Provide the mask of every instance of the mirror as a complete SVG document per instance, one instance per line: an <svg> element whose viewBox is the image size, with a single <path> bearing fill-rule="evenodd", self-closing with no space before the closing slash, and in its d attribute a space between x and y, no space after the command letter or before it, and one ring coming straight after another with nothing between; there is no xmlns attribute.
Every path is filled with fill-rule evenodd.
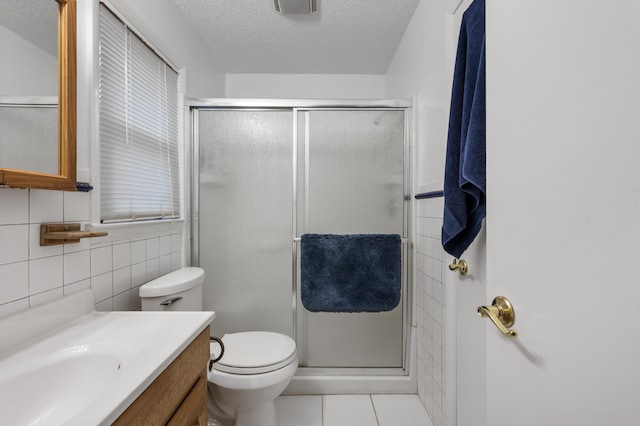
<svg viewBox="0 0 640 426"><path fill-rule="evenodd" d="M3 53L0 63L0 69L4 73L0 85L0 184L13 187L70 190L76 190L76 0L1 0L0 5L0 40Z"/></svg>

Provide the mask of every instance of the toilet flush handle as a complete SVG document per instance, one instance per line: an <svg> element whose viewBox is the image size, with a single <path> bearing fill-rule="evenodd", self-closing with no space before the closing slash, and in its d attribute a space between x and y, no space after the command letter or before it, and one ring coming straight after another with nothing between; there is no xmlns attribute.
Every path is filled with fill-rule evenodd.
<svg viewBox="0 0 640 426"><path fill-rule="evenodd" d="M183 299L183 297L172 297L174 298L170 298L160 303L160 305L167 306L169 306L178 301L179 301Z"/></svg>

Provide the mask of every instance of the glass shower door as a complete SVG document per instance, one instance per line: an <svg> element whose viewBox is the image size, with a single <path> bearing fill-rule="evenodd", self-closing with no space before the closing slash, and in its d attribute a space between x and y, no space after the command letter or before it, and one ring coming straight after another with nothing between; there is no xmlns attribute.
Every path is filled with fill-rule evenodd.
<svg viewBox="0 0 640 426"><path fill-rule="evenodd" d="M297 160L298 166L297 189L297 236L307 233L324 234L399 234L403 239L408 237L405 172L405 110L297 110ZM387 312L365 313L317 313L306 310L298 296L297 333L298 353L302 367L345 367L364 368L375 367L398 368L403 366L404 306L406 282L406 251L403 246L402 299L397 307Z"/></svg>
<svg viewBox="0 0 640 426"><path fill-rule="evenodd" d="M278 332L293 336L292 307L292 242L293 135L291 110L203 110L197 112L197 144L199 148L199 228L198 263L205 271L204 308L216 311L216 319L211 326L215 335L249 330Z"/></svg>

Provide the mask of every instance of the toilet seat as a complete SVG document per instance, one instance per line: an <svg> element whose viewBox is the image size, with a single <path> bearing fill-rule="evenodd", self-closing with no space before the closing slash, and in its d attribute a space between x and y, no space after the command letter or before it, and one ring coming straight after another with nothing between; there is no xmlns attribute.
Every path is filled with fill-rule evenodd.
<svg viewBox="0 0 640 426"><path fill-rule="evenodd" d="M265 373L275 371L288 365L296 359L296 344L290 337L283 334L271 332L243 332L237 333L225 334L222 338L225 348L224 356L213 366L215 370L232 374L248 375Z"/></svg>

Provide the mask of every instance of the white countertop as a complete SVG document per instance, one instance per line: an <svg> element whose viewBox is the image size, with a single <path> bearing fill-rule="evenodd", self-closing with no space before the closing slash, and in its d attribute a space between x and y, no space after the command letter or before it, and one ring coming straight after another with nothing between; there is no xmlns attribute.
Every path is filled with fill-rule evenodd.
<svg viewBox="0 0 640 426"><path fill-rule="evenodd" d="M0 411L3 423L11 424L66 425L90 425L111 424L133 402L215 317L214 312L97 312L93 310L93 295L89 289L79 293L0 319Z"/></svg>

